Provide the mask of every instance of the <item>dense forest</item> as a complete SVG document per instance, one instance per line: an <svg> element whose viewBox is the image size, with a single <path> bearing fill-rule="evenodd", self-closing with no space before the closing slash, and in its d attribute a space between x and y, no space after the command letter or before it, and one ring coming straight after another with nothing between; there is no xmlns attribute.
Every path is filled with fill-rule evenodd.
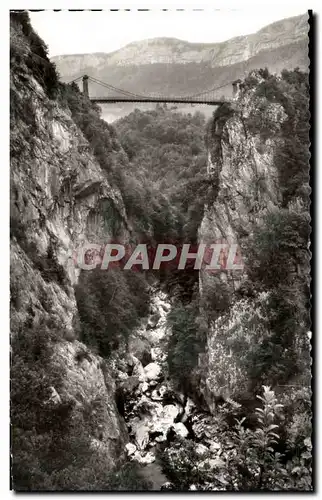
<svg viewBox="0 0 322 500"><path fill-rule="evenodd" d="M83 95L75 84L62 84L54 64L48 60L48 48L32 29L27 13L11 15L11 159L17 163L22 154L35 155L42 139L36 109L22 95L19 81L26 85L32 77L43 90L47 116L54 115L57 107L63 110L81 133L111 188L120 193L127 221L113 200L99 205L106 229L116 240L123 238L125 225L131 243L143 242L154 248L157 243L196 244L202 239L202 223L208 217L214 227L219 205L230 215L229 222L240 242L246 268L238 282L228 273L207 280L189 261L183 271L170 267L163 271L124 272L120 269L81 271L77 283L72 284L65 269L55 256L54 243L42 257L34 244L30 243L28 229L13 209L11 215L11 238L46 283L61 288L65 294L76 298L77 322L75 337L67 342L80 341L84 347L77 362L95 353L106 378L117 354L127 348L132 335L150 315L155 290L165 293L169 301L164 371L174 393L191 399L204 419L212 418L211 428L220 444L221 455L202 467L196 446L208 445L204 434L190 431L188 438L176 438L161 445L157 452L158 462L175 491L188 490L193 483L200 490L214 489L234 491L281 490L312 490L311 394L310 319L309 242L310 230L309 203L309 100L308 75L296 69L276 76L263 69L245 77L237 106L226 105L217 108L208 123L201 112L180 113L169 105L143 112L138 109L111 125L102 120L100 109ZM55 490L149 490L151 486L142 473L142 466L134 461L114 460L118 471L111 469L109 457L97 456L89 435L97 433L102 402L98 397L95 411L84 402L83 408L71 399L54 404L52 387L59 393L67 373L54 361L52 346L67 341L62 326L54 320L50 298L44 291L41 305L53 318L44 325L37 324L31 301L25 322L12 332L11 386L12 473L14 489L22 491ZM240 166L250 158L228 156L236 165L231 181L242 191L236 202L229 193L222 195L221 176L236 115L244 125L246 144L261 154L261 148L273 153L274 179L271 184L257 170L254 184L245 188L238 177ZM236 381L235 391L216 391L210 396L216 405L212 408L203 387L210 372L214 388L223 374ZM19 280L11 279L11 313L19 317ZM245 227L232 219L240 199L248 207ZM117 401L120 420L134 397L124 391ZM220 168L214 173L207 171L208 153Z"/></svg>

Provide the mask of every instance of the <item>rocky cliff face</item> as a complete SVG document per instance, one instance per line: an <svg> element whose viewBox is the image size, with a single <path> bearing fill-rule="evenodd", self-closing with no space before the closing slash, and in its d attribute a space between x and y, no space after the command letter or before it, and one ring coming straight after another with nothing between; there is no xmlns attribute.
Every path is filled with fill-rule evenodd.
<svg viewBox="0 0 322 500"><path fill-rule="evenodd" d="M88 350L85 345L78 341L78 315L73 286L78 282L78 271L73 260L73 252L88 242L106 242L113 234L102 214L101 205L107 202L113 205L122 223L123 239L127 239L129 230L122 198L117 188L111 186L91 151L88 142L72 120L70 111L62 106L54 99L50 99L35 77L32 68L27 67L26 60L32 49L14 22L11 27L11 34L14 47L19 45L20 59L14 51L11 63L11 298L11 328L13 341L27 328L47 336L47 330L56 331L57 335L54 341L47 339L51 347L51 363L65 376L60 387L51 387L52 394L48 396L53 405L72 402L76 412L87 405L93 412L98 399L102 403L91 417L97 424L96 429L87 428L93 443L106 456L111 467L122 453L127 433L118 413L114 400L114 384L102 359Z"/></svg>
<svg viewBox="0 0 322 500"><path fill-rule="evenodd" d="M235 271L223 269L212 275L203 268L200 278L201 294L211 295L216 312L212 317L206 352L200 359L200 368L203 374L201 388L210 406L214 408L216 396L221 395L235 398L247 394L254 382L247 372L247 357L256 345L264 344L271 336L271 320L270 299L273 287L273 277L259 285L256 279L248 277L257 265L254 255L250 253L249 243L259 231L266 231L267 220L284 215L282 230L287 235L287 217L296 219L303 216L308 225L307 199L308 187L308 128L304 127L302 147L303 151L302 180L306 196L298 190L286 199L281 172L287 168L285 156L282 165L280 154L288 140L285 134L285 125L290 122L290 102L294 103L290 91L281 79L277 79L277 83L285 91L284 100L269 96L269 92L258 90L261 85L267 89L269 85L261 72L255 72L249 76L250 86L245 83L243 88L230 106L223 105L215 114L208 133L208 173L216 189L215 199L209 200L199 232L199 241L209 244L219 242L239 245L245 269ZM287 294L291 288L293 300L304 303L302 283L308 279L308 251L301 257L290 250L288 258L291 264L285 279ZM266 253L266 274L270 273L270 260ZM294 138L298 132L295 126L292 130ZM304 339L305 349L308 356L309 348ZM281 247L276 246L276 252L283 253ZM294 290L298 286L297 300ZM288 176L287 183L291 184L292 180ZM307 101L303 101L302 106L307 106Z"/></svg>

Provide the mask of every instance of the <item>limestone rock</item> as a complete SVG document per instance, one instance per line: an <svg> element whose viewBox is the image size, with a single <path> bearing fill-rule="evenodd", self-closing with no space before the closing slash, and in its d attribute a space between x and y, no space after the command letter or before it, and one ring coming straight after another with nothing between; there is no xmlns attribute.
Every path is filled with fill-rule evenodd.
<svg viewBox="0 0 322 500"><path fill-rule="evenodd" d="M63 373L58 393L53 386L51 393L51 403L74 402L71 419L85 407L89 417L84 422L84 431L97 452L104 454L107 472L124 453L124 446L128 439L126 429L117 410L114 398L115 382L100 356L93 353L83 344L77 340L79 329L78 314L74 287L78 282L80 270L76 263L86 242L105 245L107 235L102 203L111 202L120 223L120 233L124 242L128 241L130 233L124 205L121 194L115 185L111 186L88 142L76 124L66 103L62 106L59 100L48 98L47 92L34 77L36 69L27 67L23 54L18 68L12 64L10 83L12 93L15 97L15 109L22 110L11 118L11 183L10 209L12 233L11 250L11 284L17 296L11 305L11 330L13 338L28 321L36 332L48 337L52 356L51 361L57 373ZM33 52L26 36L24 52L29 55ZM53 265L57 269L48 280L46 268ZM121 157L113 145L110 160L115 153L115 164ZM13 37L20 28L19 24L13 23L11 33ZM53 333L57 331L56 341L51 343L48 330ZM100 424L100 439L94 436ZM42 61L47 67L49 61ZM85 356L80 359L80 352Z"/></svg>
<svg viewBox="0 0 322 500"><path fill-rule="evenodd" d="M144 382L139 385L139 390L141 393L145 393L147 392L149 388L149 384L146 382Z"/></svg>
<svg viewBox="0 0 322 500"><path fill-rule="evenodd" d="M46 402L47 404L51 403L55 405L57 405L61 403L61 398L60 396L54 387L50 387L51 391L51 394L47 402Z"/></svg>
<svg viewBox="0 0 322 500"><path fill-rule="evenodd" d="M158 390L155 389L152 391L151 398L154 402L155 401L162 401L162 396L160 395Z"/></svg>
<svg viewBox="0 0 322 500"><path fill-rule="evenodd" d="M222 459L218 458L208 458L199 464L201 468L206 467L206 468L215 469L220 469L225 467L225 463Z"/></svg>
<svg viewBox="0 0 322 500"><path fill-rule="evenodd" d="M136 451L133 458L138 462L142 464L149 464L155 462L155 456L152 452L148 452L145 454L144 455L137 451Z"/></svg>
<svg viewBox="0 0 322 500"><path fill-rule="evenodd" d="M138 426L135 432L135 439L137 446L138 450L144 450L146 447L149 441L149 430L148 426L143 423L142 424Z"/></svg>
<svg viewBox="0 0 322 500"><path fill-rule="evenodd" d="M133 455L137 450L137 447L135 445L131 443L127 443L125 447L128 455L129 456Z"/></svg>
<svg viewBox="0 0 322 500"><path fill-rule="evenodd" d="M183 438L185 438L188 436L189 432L188 430L182 422L178 422L173 425L175 433L179 436Z"/></svg>
<svg viewBox="0 0 322 500"><path fill-rule="evenodd" d="M144 372L145 376L148 381L154 380L158 380L161 376L162 372L161 366L157 363L153 362L144 367Z"/></svg>
<svg viewBox="0 0 322 500"><path fill-rule="evenodd" d="M132 375L138 378L139 382L145 382L146 380L146 375L145 370L142 365L142 364L138 359L133 356L134 362L135 362L134 367L132 373Z"/></svg>
<svg viewBox="0 0 322 500"><path fill-rule="evenodd" d="M217 453L221 448L221 444L217 442L212 442L210 445L209 449L211 453Z"/></svg>
<svg viewBox="0 0 322 500"><path fill-rule="evenodd" d="M204 445L200 443L198 443L195 448L196 453L201 456L207 454L209 451L209 449Z"/></svg>
<svg viewBox="0 0 322 500"><path fill-rule="evenodd" d="M157 327L160 318L160 314L159 311L149 317L148 323L147 326L147 330L154 329Z"/></svg>
<svg viewBox="0 0 322 500"><path fill-rule="evenodd" d="M147 340L145 338L144 340L134 336L130 338L128 346L128 351L133 355L142 363L143 367L147 365L152 361L151 352L151 346Z"/></svg>

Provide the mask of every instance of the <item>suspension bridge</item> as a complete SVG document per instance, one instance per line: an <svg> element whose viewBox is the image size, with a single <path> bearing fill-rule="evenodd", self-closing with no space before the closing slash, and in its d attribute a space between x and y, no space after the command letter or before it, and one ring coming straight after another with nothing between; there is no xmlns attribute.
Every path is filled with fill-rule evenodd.
<svg viewBox="0 0 322 500"><path fill-rule="evenodd" d="M199 104L220 105L226 102L230 102L229 99L221 98L218 97L218 92L219 90L232 85L234 95L237 91L241 80L237 80L231 83L222 85L196 94L185 96L176 96L146 95L135 93L122 89L116 87L84 74L68 83L78 83L82 79L83 89L83 94L89 98L92 102L99 103L135 102L160 103L180 103ZM89 87L89 83L97 88L99 85L102 89L102 96L90 96Z"/></svg>

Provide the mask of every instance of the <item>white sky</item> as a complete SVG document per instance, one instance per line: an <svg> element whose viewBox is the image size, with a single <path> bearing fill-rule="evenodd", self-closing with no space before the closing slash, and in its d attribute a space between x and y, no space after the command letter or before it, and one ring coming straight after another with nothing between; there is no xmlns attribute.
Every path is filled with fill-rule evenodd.
<svg viewBox="0 0 322 500"><path fill-rule="evenodd" d="M233 37L252 33L257 31L266 25L281 19L305 13L305 8L300 6L285 5L280 7L263 7L244 10L208 10L198 11L186 10L182 12L153 10L147 12L129 11L113 11L93 12L89 11L77 12L71 12L67 10L56 12L49 10L41 12L30 12L31 21L34 28L49 47L49 56L65 54L100 52L111 52L131 42L148 38L163 37L173 37L193 42L220 42Z"/></svg>

